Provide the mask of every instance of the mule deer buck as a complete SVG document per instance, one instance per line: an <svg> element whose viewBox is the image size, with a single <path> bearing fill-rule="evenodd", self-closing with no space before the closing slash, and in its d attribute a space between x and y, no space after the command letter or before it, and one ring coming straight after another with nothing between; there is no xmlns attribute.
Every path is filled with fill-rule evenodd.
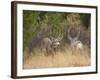
<svg viewBox="0 0 100 80"><path fill-rule="evenodd" d="M76 36L72 37L71 34L70 30L71 32L71 28L69 28L68 31L68 38L70 41L70 45L72 50L83 50L83 43L79 40L80 32L80 28L78 28L78 30L76 34ZM73 53L73 52L72 51L72 53Z"/></svg>
<svg viewBox="0 0 100 80"><path fill-rule="evenodd" d="M46 53L47 57L49 55L53 55L54 57L54 55L57 51L61 43L60 43L63 37L59 36L57 38L51 37L46 37L42 39L41 44L41 51L45 53Z"/></svg>

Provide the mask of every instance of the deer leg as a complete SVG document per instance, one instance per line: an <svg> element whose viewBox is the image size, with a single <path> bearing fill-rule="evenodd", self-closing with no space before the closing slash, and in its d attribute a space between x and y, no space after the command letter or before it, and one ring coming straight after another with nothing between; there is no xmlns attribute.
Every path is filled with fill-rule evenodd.
<svg viewBox="0 0 100 80"><path fill-rule="evenodd" d="M47 47L46 49L45 54L45 56L48 56L49 52Z"/></svg>
<svg viewBox="0 0 100 80"><path fill-rule="evenodd" d="M71 49L72 55L74 55L74 50L75 50L73 46Z"/></svg>

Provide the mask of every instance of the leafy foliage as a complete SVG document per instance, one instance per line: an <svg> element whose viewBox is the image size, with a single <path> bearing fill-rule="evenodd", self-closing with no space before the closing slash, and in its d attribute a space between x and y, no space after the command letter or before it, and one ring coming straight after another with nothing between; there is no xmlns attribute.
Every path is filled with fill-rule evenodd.
<svg viewBox="0 0 100 80"><path fill-rule="evenodd" d="M59 12L53 12L39 11L35 11L23 10L23 35L24 33L23 38L23 45L25 50L25 47L29 47L30 44L32 40L33 39L39 35L40 37L47 36L53 36L55 37L59 35L59 34L62 35L66 35L65 32L66 34L66 30L64 30L68 28L68 25L72 26L72 25L76 26L77 25L84 25L84 27L88 28L90 25L90 15L88 14L71 13Z"/></svg>

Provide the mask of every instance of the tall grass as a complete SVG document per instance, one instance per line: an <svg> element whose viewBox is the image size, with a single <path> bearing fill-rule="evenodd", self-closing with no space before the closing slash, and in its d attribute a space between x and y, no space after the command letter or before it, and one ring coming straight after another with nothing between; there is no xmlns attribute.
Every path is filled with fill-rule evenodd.
<svg viewBox="0 0 100 80"><path fill-rule="evenodd" d="M86 46L85 49L80 51L81 50L78 50L74 49L76 50L71 50L71 48L64 47L63 51L59 51L53 56L51 55L47 56L43 55L46 53L44 52L40 53L42 52L38 49L34 50L34 53L36 53L30 56L29 57L29 53L27 53L27 49L25 52L24 50L24 55L23 68L26 69L38 68L42 68L57 67L78 67L82 66L80 67L85 66L90 66L91 62L90 61L90 52L88 48Z"/></svg>

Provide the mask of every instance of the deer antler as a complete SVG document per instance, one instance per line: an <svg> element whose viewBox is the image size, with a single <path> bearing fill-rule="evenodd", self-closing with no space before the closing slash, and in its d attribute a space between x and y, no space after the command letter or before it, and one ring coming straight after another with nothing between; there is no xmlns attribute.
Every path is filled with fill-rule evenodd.
<svg viewBox="0 0 100 80"><path fill-rule="evenodd" d="M57 38L60 42L61 41L63 37L63 35L59 34Z"/></svg>
<svg viewBox="0 0 100 80"><path fill-rule="evenodd" d="M68 30L68 38L71 42L72 38L70 34L70 27Z"/></svg>
<svg viewBox="0 0 100 80"><path fill-rule="evenodd" d="M78 32L75 38L73 39L77 40L79 38L80 34L80 27L78 27Z"/></svg>

